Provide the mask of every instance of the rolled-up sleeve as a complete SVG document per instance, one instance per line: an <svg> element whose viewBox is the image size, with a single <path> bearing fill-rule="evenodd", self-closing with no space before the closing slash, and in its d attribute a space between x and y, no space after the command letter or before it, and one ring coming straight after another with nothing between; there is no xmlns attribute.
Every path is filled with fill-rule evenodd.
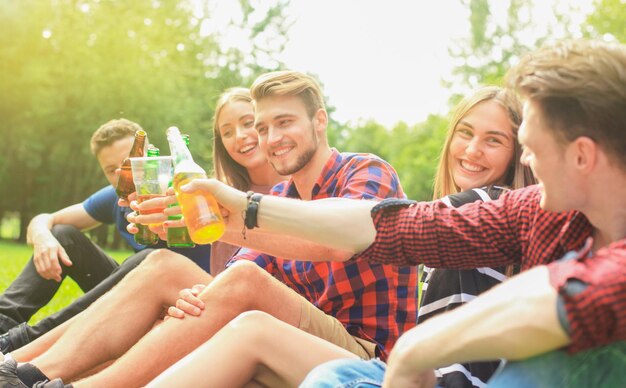
<svg viewBox="0 0 626 388"><path fill-rule="evenodd" d="M569 334L572 342L567 348L567 352L574 353L595 347L602 346L618 341L626 340L626 241L622 241L600 250L595 255L554 262L548 265L551 284L557 291L563 303L569 328ZM573 282L584 285L583 289L576 292L571 292Z"/></svg>
<svg viewBox="0 0 626 388"><path fill-rule="evenodd" d="M522 255L515 223L509 221L511 216L505 213L506 207L494 200L488 203L473 202L458 208L450 208L441 201L416 203L409 201L385 200L372 209L372 219L377 232L373 244L356 257L383 264L412 265L423 263L431 267L459 268L460 269L504 265L520 261Z"/></svg>

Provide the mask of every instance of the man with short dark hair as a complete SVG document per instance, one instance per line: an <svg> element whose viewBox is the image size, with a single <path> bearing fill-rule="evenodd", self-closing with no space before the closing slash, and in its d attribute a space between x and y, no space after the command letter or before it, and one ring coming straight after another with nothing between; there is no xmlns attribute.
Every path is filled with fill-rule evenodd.
<svg viewBox="0 0 626 388"><path fill-rule="evenodd" d="M117 179L115 171L127 156L133 143L135 131L142 129L138 124L124 119L110 121L98 128L91 138L91 149L110 185L93 194L82 203L72 205L50 214L39 214L32 219L27 229L27 241L33 245L34 254L22 272L0 297L0 333L4 333L18 324L26 322L53 297L65 277L70 275L84 292L89 291L108 276L118 265L114 260L82 233L103 223L115 223L117 231L136 252L146 247L135 243L132 235L126 231L127 222L125 217L128 212L117 206L117 197L114 189ZM0 351L7 352L6 342L1 342Z"/></svg>
<svg viewBox="0 0 626 388"><path fill-rule="evenodd" d="M27 239L34 245L34 254L22 272L0 297L0 352L6 353L26 345L74 316L110 289L152 251L134 241L133 235L126 230L128 223L126 216L130 211L128 207L119 207L115 187L118 177L117 171L128 156L134 140L135 132L142 129L137 123L122 118L111 120L101 126L93 133L90 144L91 150L110 184L88 197L84 202L72 205L51 214L41 214L33 218L29 225ZM118 232L136 253L125 260L121 266L81 232L91 229L101 224L114 224ZM27 324L32 315L51 300L65 276L71 276L85 293L70 305L42 320L32 327ZM210 245L177 250L190 258L208 272L210 266Z"/></svg>

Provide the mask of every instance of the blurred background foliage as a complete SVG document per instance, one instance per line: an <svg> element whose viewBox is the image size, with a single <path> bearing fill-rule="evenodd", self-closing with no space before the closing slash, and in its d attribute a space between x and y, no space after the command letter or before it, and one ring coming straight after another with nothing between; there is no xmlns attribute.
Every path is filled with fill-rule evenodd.
<svg viewBox="0 0 626 388"><path fill-rule="evenodd" d="M167 151L164 129L173 124L191 135L191 148L198 161L209 170L212 166L210 132L213 105L218 94L227 87L249 84L259 73L284 68L275 58L289 38L288 1L254 2L239 0L241 15L231 22L230 33L234 29L249 42L245 51L223 45L224 35L210 28L215 20L208 2L155 0L118 1L110 0L0 0L0 228L0 238L24 240L27 223L35 214L53 211L82 200L106 183L89 148L89 139L94 130L109 119L123 117L140 123L148 132L152 143ZM626 8L624 0L595 0L593 10L582 25L568 19L572 7L565 1L553 0L556 24L548 28L534 24L533 0L508 0L506 18L494 18L492 9L499 0L460 0L469 10L471 27L465 39L453 43L449 50L456 63L453 73L442 81L442 87L449 89L451 107L467 91L484 84L501 84L505 72L521 55L547 41L570 36L581 36L626 41ZM333 107L329 107L331 122L328 132L331 144L343 151L376 153L396 167L408 197L424 200L432 197L432 180L446 129L447 116L431 115L424 122L411 125L401 122L390 128L373 121L360 122L350 125L332 120ZM119 245L111 228L101 228L92 235L103 246Z"/></svg>

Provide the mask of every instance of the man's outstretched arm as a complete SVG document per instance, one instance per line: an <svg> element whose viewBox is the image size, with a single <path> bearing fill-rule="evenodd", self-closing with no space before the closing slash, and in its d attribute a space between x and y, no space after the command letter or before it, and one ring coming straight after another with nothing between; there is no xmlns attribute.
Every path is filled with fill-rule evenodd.
<svg viewBox="0 0 626 388"><path fill-rule="evenodd" d="M223 208L227 210L227 231L220 240L234 245L243 246L272 255L310 261L345 261L365 249L374 242L376 231L370 213L377 202L373 201L341 198L332 198L310 201L305 201L268 195L262 197L256 220L260 228L245 231L244 239L242 215L247 206L246 194L214 179L199 179L193 181L187 186L190 191L200 190L212 193ZM128 218L130 224L129 233L137 232L133 223L155 224L166 222L172 227L184 226L184 221L167 221L165 216L181 210L168 208L165 212L145 215L130 214ZM144 202L137 207L143 211L153 208L164 208L175 201L175 196L157 198ZM164 231L151 229L163 236Z"/></svg>
<svg viewBox="0 0 626 388"><path fill-rule="evenodd" d="M262 198L259 206L257 220L260 230L254 229L248 232L258 234L262 237L264 231L274 234L294 237L310 241L315 244L343 251L344 255L340 259L347 260L351 256L364 250L374 242L376 231L370 213L371 209L378 203L373 201L332 198L310 201L304 201L267 195ZM211 192L222 206L227 209L232 217L238 217L245 211L247 204L246 194L216 180L193 180L185 189L190 191L201 190ZM249 242L243 245L250 246Z"/></svg>

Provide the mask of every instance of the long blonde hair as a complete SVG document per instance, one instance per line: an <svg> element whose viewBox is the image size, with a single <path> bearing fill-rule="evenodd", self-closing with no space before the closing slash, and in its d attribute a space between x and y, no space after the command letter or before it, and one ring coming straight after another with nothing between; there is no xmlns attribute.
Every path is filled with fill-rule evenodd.
<svg viewBox="0 0 626 388"><path fill-rule="evenodd" d="M219 97L216 104L213 122L213 155L215 174L217 179L239 190L245 191L249 189L251 185L251 179L246 168L235 161L228 153L223 143L218 124L219 115L226 104L239 101L247 102L252 104L252 100L249 89L241 87L235 87L225 90Z"/></svg>
<svg viewBox="0 0 626 388"><path fill-rule="evenodd" d="M482 102L495 101L506 110L515 138L521 123L522 109L521 103L512 91L494 86L488 86L479 89L471 95L466 97L458 104L453 112L448 127L445 141L440 155L439 162L434 182L434 193L433 200L459 192L459 187L455 184L449 162L450 145L456 128L461 119L467 115L469 111ZM521 164L520 160L522 149L515 139L513 158L505 177L504 184L509 187L515 189L527 186L535 183L535 179L530 168Z"/></svg>

